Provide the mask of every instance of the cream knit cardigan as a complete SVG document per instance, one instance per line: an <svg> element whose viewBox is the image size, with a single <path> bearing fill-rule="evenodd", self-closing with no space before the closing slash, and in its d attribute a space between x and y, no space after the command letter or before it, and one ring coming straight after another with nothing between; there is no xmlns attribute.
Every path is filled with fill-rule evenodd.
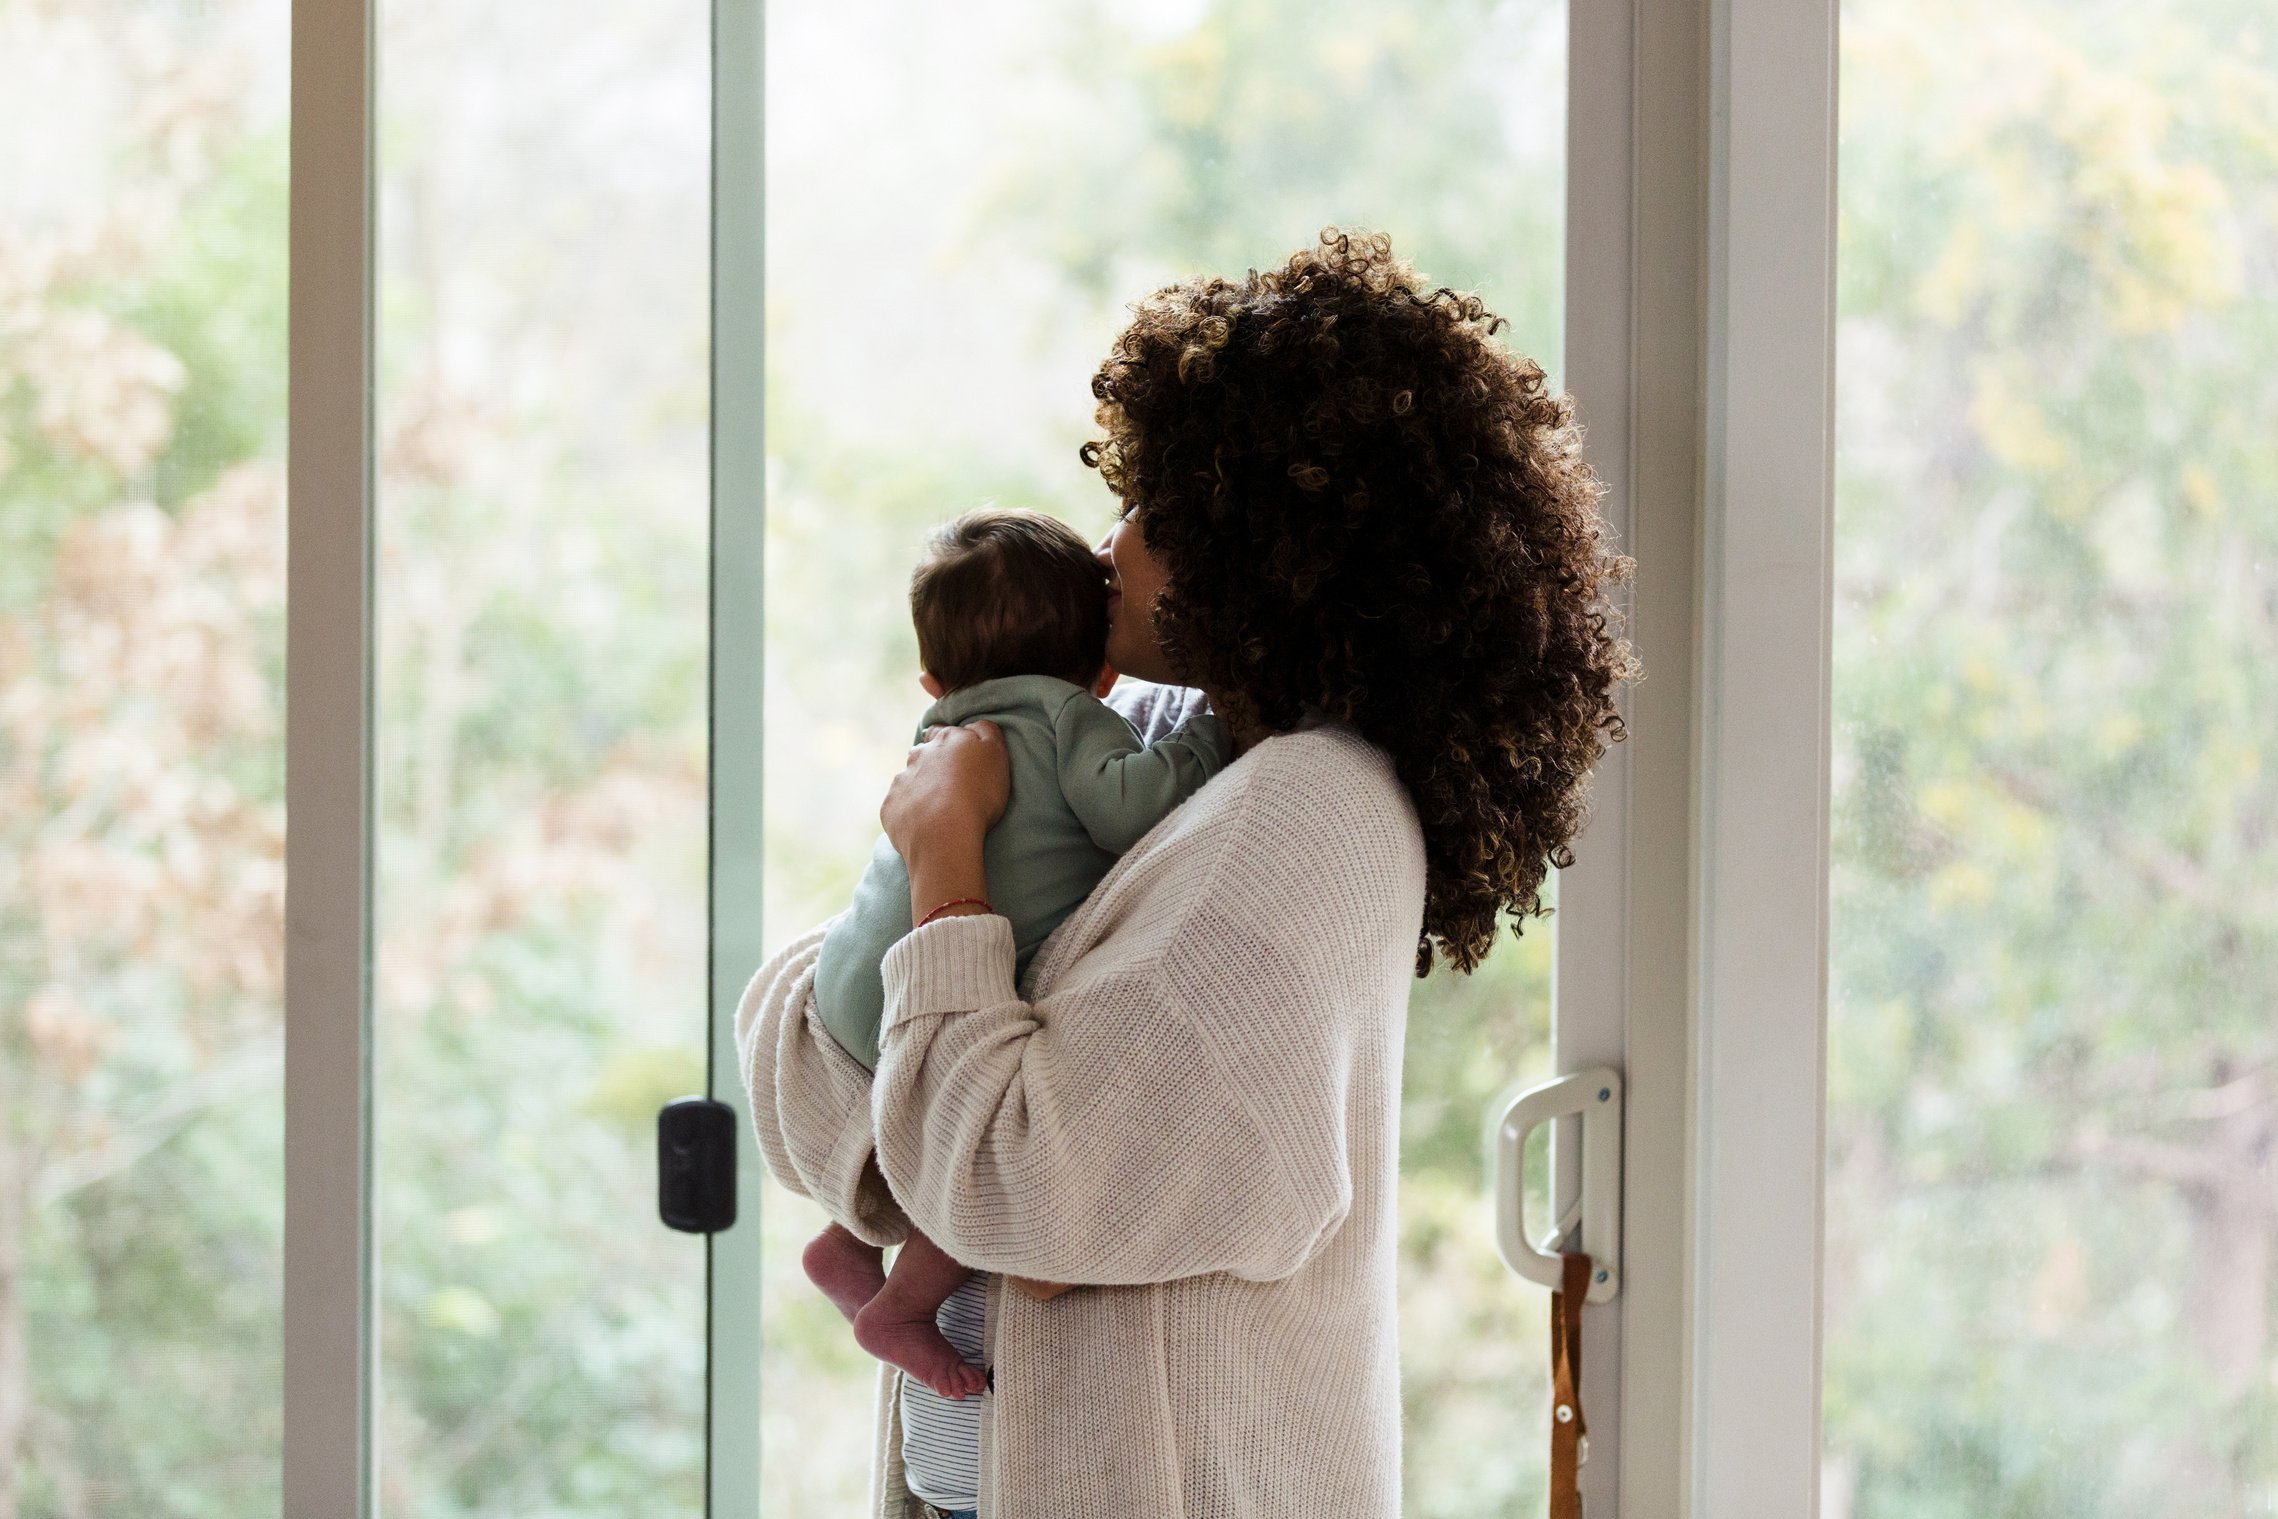
<svg viewBox="0 0 2278 1519"><path fill-rule="evenodd" d="M774 1176L874 1243L898 1242L913 1220L957 1259L988 1271L1080 1285L1045 1303L990 1280L985 1338L995 1383L983 1406L979 1513L986 1519L1264 1519L1314 1513L1397 1519L1400 1488L1400 1401L1395 1308L1397 1127L1403 1033L1425 890L1418 819L1386 756L1349 731L1325 725L1262 741L1139 841L1035 957L1027 1001L1015 990L1013 941L1002 917L949 917L908 936L885 958L886 1018L875 1081L824 1032L810 996L820 930L783 949L753 980L737 1016L739 1047L762 1152ZM921 1515L903 1484L895 1375L882 1377L872 1493L879 1519Z"/></svg>

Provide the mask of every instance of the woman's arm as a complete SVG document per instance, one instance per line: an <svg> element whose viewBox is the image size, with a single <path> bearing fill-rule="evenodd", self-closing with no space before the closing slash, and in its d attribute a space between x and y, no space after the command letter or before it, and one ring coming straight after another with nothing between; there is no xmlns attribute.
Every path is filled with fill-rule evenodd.
<svg viewBox="0 0 2278 1519"><path fill-rule="evenodd" d="M757 972L744 994L735 1019L739 1061L761 1154L773 1176L790 1191L811 1198L858 1237L879 1245L900 1243L910 1227L875 1164L871 1125L871 1077L823 1027L812 994L815 965L828 924L788 945Z"/></svg>
<svg viewBox="0 0 2278 1519"><path fill-rule="evenodd" d="M871 1122L872 1074L850 1057L822 1022L813 992L817 962L829 923L784 947L754 975L741 1000L735 1022L739 1062L759 1148L770 1171L786 1189L816 1201L839 1223L870 1244L895 1245L908 1236L909 1225L876 1164ZM994 724L979 729L938 729L937 743L920 746L888 798L917 803L929 818L957 822L944 836L956 841L971 835L970 864L961 866L957 848L935 848L923 886L913 860L913 893L970 870L971 896L986 896L979 842L1003 808L1010 774ZM987 777L958 776L956 795L981 808L974 816L942 805L939 768L918 766L919 754L951 755L950 737L959 739L954 751L972 768L971 744L993 752L994 786ZM934 783L911 790L912 777ZM987 770L991 756L983 754L980 769Z"/></svg>
<svg viewBox="0 0 2278 1519"><path fill-rule="evenodd" d="M1346 1043L1335 1030L1350 1010L1316 1005L1318 983L1249 930L1194 912L1207 931L1171 935L1178 957L1085 979L1032 1007L1016 994L1009 921L965 904L909 935L885 957L886 1012L872 1097L880 1167L914 1222L957 1258L975 1267L1062 1283L1142 1283L1219 1271L1265 1280L1292 1274L1344 1217L1352 1199L1344 1121ZM988 898L982 840L1003 809L1010 773L994 725L934 730L890 788L880 819L910 868L914 920L961 898Z"/></svg>
<svg viewBox="0 0 2278 1519"><path fill-rule="evenodd" d="M887 1019L874 1094L879 1164L915 1223L961 1261L985 1269L1073 1284L1137 1284L1221 1271L1263 1281L1293 1274L1346 1216L1352 1193L1343 1123L1342 1043L1325 1008L1309 1039L1249 1041L1249 1031L1198 1024L1196 1002L1222 1003L1219 987L1241 974L1273 976L1273 966L1228 967L1200 982L1159 966L1137 966L1028 1004L1014 990L1012 933L1002 917L943 920L903 941L886 959ZM1239 1008L1210 1006L1211 1019L1241 1016Z"/></svg>
<svg viewBox="0 0 2278 1519"><path fill-rule="evenodd" d="M984 719L970 725L936 727L910 753L905 768L891 783L879 817L887 838L904 860L911 882L912 923L921 926L932 916L970 915L990 912L984 854L986 834L1002 816L1009 798L1010 766L998 725Z"/></svg>

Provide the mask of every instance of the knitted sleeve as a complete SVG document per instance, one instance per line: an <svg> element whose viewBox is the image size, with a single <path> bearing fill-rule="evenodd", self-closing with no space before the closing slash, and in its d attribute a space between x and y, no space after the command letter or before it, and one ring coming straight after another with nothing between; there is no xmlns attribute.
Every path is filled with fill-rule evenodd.
<svg viewBox="0 0 2278 1519"><path fill-rule="evenodd" d="M1353 1198L1335 1039L1313 1039L1322 1059L1286 1061L1271 1046L1219 1038L1201 1024L1237 1010L1181 1004L1229 995L1231 982L1186 984L1157 964L1078 978L1031 1006L1016 995L1011 927L1001 916L944 919L904 939L884 961L887 1025L873 1094L879 1165L913 1221L956 1258L974 1267L1069 1284L1139 1284L1221 1271L1262 1281L1293 1275L1344 1218Z"/></svg>
<svg viewBox="0 0 2278 1519"><path fill-rule="evenodd" d="M735 1023L739 1062L760 1152L771 1173L788 1190L816 1201L837 1221L871 1244L896 1244L906 1237L909 1225L874 1162L871 1128L871 1074L843 1050L822 1023L813 994L816 964L829 923L788 945L757 972L741 999Z"/></svg>

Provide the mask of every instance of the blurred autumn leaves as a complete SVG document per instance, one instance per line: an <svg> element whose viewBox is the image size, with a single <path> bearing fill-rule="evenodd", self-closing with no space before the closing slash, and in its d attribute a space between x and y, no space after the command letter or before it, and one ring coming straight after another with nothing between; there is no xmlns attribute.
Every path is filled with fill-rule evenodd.
<svg viewBox="0 0 2278 1519"><path fill-rule="evenodd" d="M278 675L283 591L281 417L246 422L255 446L202 453L207 408L224 405L234 385L196 362L273 363L282 358L248 314L282 292L179 289L203 228L196 207L226 170L217 155L247 132L229 60L177 45L165 19L19 7L0 15L3 87L44 121L40 172L16 176L0 231L0 1514L64 1512L117 1495L110 1439L81 1439L73 1386L176 1351L211 1350L240 1327L273 1344L275 1335L230 1292L213 1293L210 1316L169 1314L57 1336L132 1295L107 1269L138 1247L148 1258L262 1272L275 1238L216 1207L211 1231L180 1227L130 1240L114 1225L137 1210L95 1200L183 1178L154 1156L217 1110L274 1147L283 843ZM65 101L85 84L37 67L53 50L99 62L120 114L74 133ZM251 1399L240 1429L274 1428L273 1366L256 1350L249 1363L193 1380L210 1396ZM183 344L178 310L207 301L211 344ZM124 1353L104 1367L63 1363L104 1340ZM152 1376L153 1397L183 1390L179 1378Z"/></svg>
<svg viewBox="0 0 2278 1519"><path fill-rule="evenodd" d="M0 1513L273 1513L277 1502L284 523L285 7L271 0L0 8L0 85L11 143L38 144L11 172L0 228ZM496 136L472 183L435 169L436 138L395 128L386 155L394 232L383 285L380 865L376 984L389 1512L574 1486L606 1512L649 1499L690 1503L701 1474L701 1253L651 1223L646 1130L656 1102L702 1085L702 114L697 114L657 237L685 247L678 279L639 238L549 246L531 211L596 200L610 177L579 178L578 144ZM665 350L663 363L611 364L610 344L565 322L564 271L662 279L687 295L626 312L603 337ZM455 37L431 12L390 7L393 64L447 98ZM678 38L617 87L702 95L703 26L692 10L654 21ZM654 143L627 143L609 163L631 180Z"/></svg>

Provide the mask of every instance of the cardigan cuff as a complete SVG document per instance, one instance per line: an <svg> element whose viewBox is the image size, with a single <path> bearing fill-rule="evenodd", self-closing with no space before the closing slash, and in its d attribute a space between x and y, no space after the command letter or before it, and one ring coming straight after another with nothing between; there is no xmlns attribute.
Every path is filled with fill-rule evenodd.
<svg viewBox="0 0 2278 1519"><path fill-rule="evenodd" d="M993 913L942 918L905 936L881 960L885 1010L882 1031L914 1018L1018 1002L1015 980L1016 948L1009 919Z"/></svg>

